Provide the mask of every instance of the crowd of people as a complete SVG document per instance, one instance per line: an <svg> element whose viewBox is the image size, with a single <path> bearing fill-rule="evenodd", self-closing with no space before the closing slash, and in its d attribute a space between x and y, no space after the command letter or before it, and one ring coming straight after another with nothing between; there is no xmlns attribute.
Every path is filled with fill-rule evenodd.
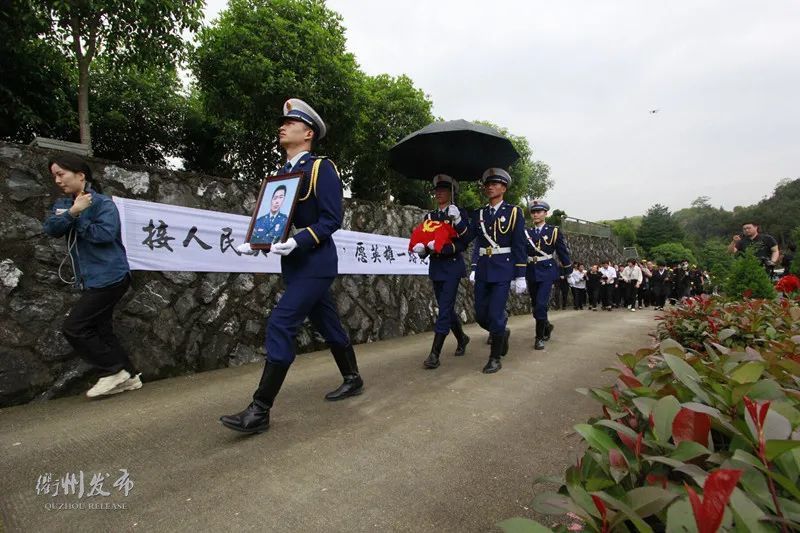
<svg viewBox="0 0 800 533"><path fill-rule="evenodd" d="M598 264L593 264L587 269L583 263L578 262L569 275L564 269L555 284L555 309L567 309L570 294L574 310L601 310L626 309L630 311L651 307L657 310L663 309L668 302L674 304L683 298L712 292L710 273L686 262L668 268L665 263L630 258L625 264L617 264L607 259Z"/></svg>

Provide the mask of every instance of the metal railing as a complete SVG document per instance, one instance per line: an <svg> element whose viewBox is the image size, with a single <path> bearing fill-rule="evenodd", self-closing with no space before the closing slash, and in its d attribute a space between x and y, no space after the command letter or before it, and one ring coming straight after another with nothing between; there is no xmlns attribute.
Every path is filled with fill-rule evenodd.
<svg viewBox="0 0 800 533"><path fill-rule="evenodd" d="M572 233L604 238L611 240L620 251L627 250L620 236L616 235L612 230L611 226L599 223L572 217L564 217L561 222L561 226L564 231Z"/></svg>

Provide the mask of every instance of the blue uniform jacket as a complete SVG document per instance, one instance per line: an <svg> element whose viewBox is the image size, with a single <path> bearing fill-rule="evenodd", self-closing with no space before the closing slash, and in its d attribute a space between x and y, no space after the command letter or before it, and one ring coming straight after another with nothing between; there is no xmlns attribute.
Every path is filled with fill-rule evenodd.
<svg viewBox="0 0 800 533"><path fill-rule="evenodd" d="M525 220L523 210L504 201L500 205L495 216L491 217L489 205L473 212L471 218L470 234L475 240L472 255L472 268L476 273L476 280L491 283L508 281L525 275L526 259ZM504 254L480 255L480 249L493 246L486 238L487 234L499 248L511 247L511 253ZM483 216L483 224L480 223Z"/></svg>
<svg viewBox="0 0 800 533"><path fill-rule="evenodd" d="M59 198L54 204L49 215L44 221L43 232L52 237L66 236L69 244L70 229L74 231L75 245L69 249L75 266L76 287L88 289L105 287L122 280L130 271L121 235L121 227L119 213L116 206L111 198L89 189L92 199L92 204L77 217L70 216L68 210L73 204L73 197ZM64 210L57 215L58 210Z"/></svg>
<svg viewBox="0 0 800 533"><path fill-rule="evenodd" d="M559 228L551 225L546 224L541 228L539 236L535 238L535 232L533 228L526 228L525 232L528 261L526 277L537 282L553 282L560 276L559 266L555 260L556 255L567 271L567 275L572 269L569 249L563 234ZM533 260L542 254L554 256L548 259ZM541 254L535 249L534 245L540 250Z"/></svg>
<svg viewBox="0 0 800 533"><path fill-rule="evenodd" d="M271 221L269 212L258 218L255 223L253 228L250 243L275 243L280 241L289 218L283 213L279 211Z"/></svg>
<svg viewBox="0 0 800 533"><path fill-rule="evenodd" d="M451 244L444 246L441 253L429 253L429 278L434 281L443 281L454 278L464 277L466 273L466 268L462 254L466 249L469 243L469 217L467 211L459 208L461 219L454 227L458 235ZM450 224L451 222L447 214L437 209L428 213L425 217L426 220L443 221Z"/></svg>
<svg viewBox="0 0 800 533"><path fill-rule="evenodd" d="M296 231L293 237L299 246L281 260L282 273L285 280L290 281L298 279L335 277L338 273L338 257L332 234L340 228L343 220L343 187L336 168L330 160L308 153L301 158L291 171L305 173L298 187L298 198L293 215L292 224ZM312 167L316 159L322 159L316 180L312 180Z"/></svg>

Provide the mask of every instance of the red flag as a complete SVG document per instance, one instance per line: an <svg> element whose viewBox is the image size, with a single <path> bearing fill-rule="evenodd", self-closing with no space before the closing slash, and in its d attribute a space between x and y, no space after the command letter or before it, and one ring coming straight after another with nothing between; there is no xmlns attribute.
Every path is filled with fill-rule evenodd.
<svg viewBox="0 0 800 533"><path fill-rule="evenodd" d="M457 233L452 225L443 221L425 220L413 229L409 245L409 251L411 251L415 244L421 244L426 247L430 241L434 241L434 252L441 253L443 247L448 244L451 244L453 238L457 237Z"/></svg>

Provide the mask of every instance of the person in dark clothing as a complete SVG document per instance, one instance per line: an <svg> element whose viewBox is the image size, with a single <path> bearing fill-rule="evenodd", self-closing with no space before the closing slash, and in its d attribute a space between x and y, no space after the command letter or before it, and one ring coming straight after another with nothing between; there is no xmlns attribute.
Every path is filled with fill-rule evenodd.
<svg viewBox="0 0 800 533"><path fill-rule="evenodd" d="M727 248L730 253L739 255L743 253L751 246L753 246L755 255L761 262L770 275L779 259L780 251L776 239L772 236L768 234L760 232L759 224L749 221L742 225L742 235L734 235L731 242Z"/></svg>
<svg viewBox="0 0 800 533"><path fill-rule="evenodd" d="M590 270L587 274L587 294L589 307L592 311L596 311L597 307L600 302L600 293L602 286L602 275L599 271L598 265L592 265Z"/></svg>
<svg viewBox="0 0 800 533"><path fill-rule="evenodd" d="M564 267L559 267L559 277L554 282L556 301L556 309L560 308L561 310L565 310L567 307L568 295L570 290L568 280L568 276Z"/></svg>
<svg viewBox="0 0 800 533"><path fill-rule="evenodd" d="M671 277L670 272L663 263L659 261L656 269L652 272L651 281L651 289L653 297L653 301L655 310L663 310L667 298L671 292Z"/></svg>
<svg viewBox="0 0 800 533"><path fill-rule="evenodd" d="M63 334L74 350L101 374L98 382L85 393L89 398L114 394L143 387L140 375L113 330L112 322L114 309L131 284L130 270L121 236L121 225L118 211L111 197L101 194L102 188L93 178L90 167L82 158L65 152L51 159L48 166L55 183L68 197L57 200L43 226L44 233L52 237L66 237L70 263L75 279L65 280L81 290L81 297L73 307L63 325Z"/></svg>

